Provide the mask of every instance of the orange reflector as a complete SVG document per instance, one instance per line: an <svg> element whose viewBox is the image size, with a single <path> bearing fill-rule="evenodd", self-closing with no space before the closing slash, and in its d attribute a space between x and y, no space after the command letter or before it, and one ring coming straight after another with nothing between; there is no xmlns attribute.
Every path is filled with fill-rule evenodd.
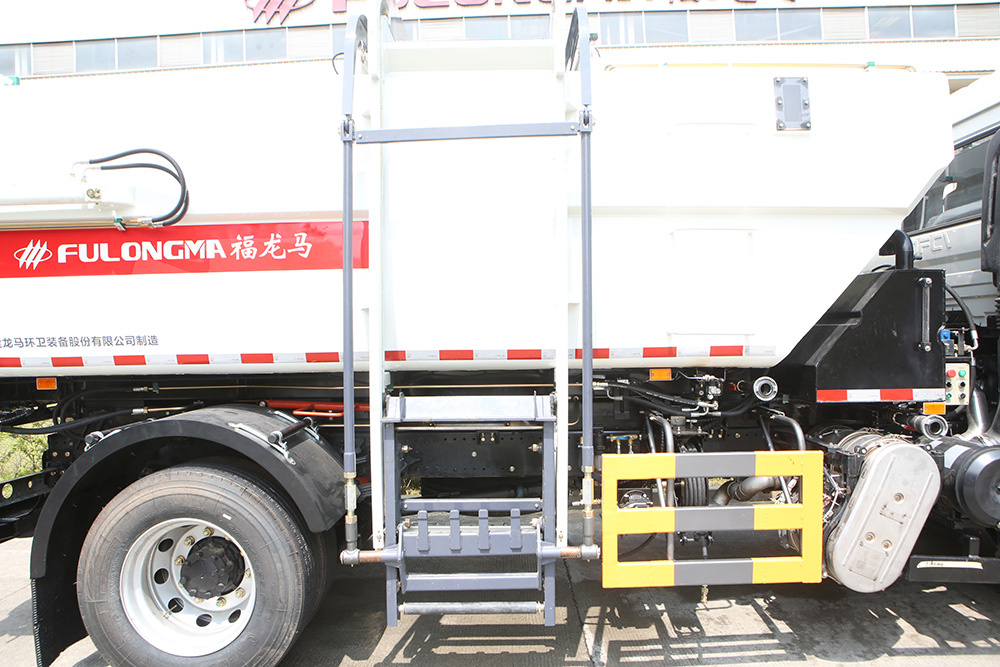
<svg viewBox="0 0 1000 667"><path fill-rule="evenodd" d="M942 415L946 413L946 404L942 402L923 403L923 414L928 415Z"/></svg>
<svg viewBox="0 0 1000 667"><path fill-rule="evenodd" d="M668 381L672 380L672 369L668 368L662 369L650 369L650 381Z"/></svg>
<svg viewBox="0 0 1000 667"><path fill-rule="evenodd" d="M36 390L55 390L57 386L56 378L36 378Z"/></svg>

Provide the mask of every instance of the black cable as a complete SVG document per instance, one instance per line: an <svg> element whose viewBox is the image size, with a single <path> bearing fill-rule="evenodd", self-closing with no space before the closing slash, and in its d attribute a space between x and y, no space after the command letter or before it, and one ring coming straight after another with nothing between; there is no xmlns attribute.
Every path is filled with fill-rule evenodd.
<svg viewBox="0 0 1000 667"><path fill-rule="evenodd" d="M764 402L758 400L755 396L751 394L740 403L729 409L720 411L718 414L719 417L731 417L743 415L751 409L763 404Z"/></svg>
<svg viewBox="0 0 1000 667"><path fill-rule="evenodd" d="M57 433L93 423L123 416L134 415L133 410L129 409L89 417L61 424L35 429L20 428L16 427L0 426L0 432L23 435L41 435Z"/></svg>
<svg viewBox="0 0 1000 667"><path fill-rule="evenodd" d="M970 309L964 301L951 286L950 287L945 281L943 284L944 288L959 306L968 322L971 334L974 342L978 342L978 330Z"/></svg>
<svg viewBox="0 0 1000 667"><path fill-rule="evenodd" d="M34 409L30 408L19 408L17 410L0 414L0 425L2 425L17 422L34 413Z"/></svg>
<svg viewBox="0 0 1000 667"><path fill-rule="evenodd" d="M690 407L699 407L700 405L697 400L666 394L642 387L629 384L614 382L609 382L608 385L612 387L624 389L643 394L652 397Z"/></svg>
<svg viewBox="0 0 1000 667"><path fill-rule="evenodd" d="M189 201L189 195L186 184L186 180L178 163L166 153L155 149L142 148L126 151L109 156L90 160L87 164L100 165L100 170L112 170L130 168L148 168L157 169L168 173L178 181L181 191L177 202L173 209L167 214L152 218L152 222L160 226L171 226L181 219L186 211ZM161 165L149 163L131 163L124 165L104 165L104 163L137 154L150 154L158 156L167 161L174 168L173 172Z"/></svg>
<svg viewBox="0 0 1000 667"><path fill-rule="evenodd" d="M651 543L659 533L655 533L649 535L646 540L636 547L622 553L619 553L619 558L623 558L634 554L643 549Z"/></svg>
<svg viewBox="0 0 1000 667"><path fill-rule="evenodd" d="M624 396L623 399L627 402L634 403L652 410L674 416L688 416L690 414L666 405L658 403L642 398L631 396Z"/></svg>

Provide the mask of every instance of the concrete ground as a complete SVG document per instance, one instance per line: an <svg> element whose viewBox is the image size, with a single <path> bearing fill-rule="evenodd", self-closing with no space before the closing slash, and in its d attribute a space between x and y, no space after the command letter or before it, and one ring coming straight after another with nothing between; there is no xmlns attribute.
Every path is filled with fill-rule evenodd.
<svg viewBox="0 0 1000 667"><path fill-rule="evenodd" d="M342 570L316 617L283 662L281 667L314 667L325 665L497 666L658 664L679 665L877 665L989 667L1000 665L1000 587L961 585L937 586L900 582L881 594L856 594L829 580L820 585L720 586L710 588L706 604L698 588L623 590L602 589L599 563L568 561L559 565L557 627L544 628L540 617L450 616L404 617L397 628L385 628L383 573L377 565ZM28 568L30 540L20 539L0 545L0 641L3 664L15 667L34 665ZM59 667L105 667L88 639L68 649L55 664Z"/></svg>

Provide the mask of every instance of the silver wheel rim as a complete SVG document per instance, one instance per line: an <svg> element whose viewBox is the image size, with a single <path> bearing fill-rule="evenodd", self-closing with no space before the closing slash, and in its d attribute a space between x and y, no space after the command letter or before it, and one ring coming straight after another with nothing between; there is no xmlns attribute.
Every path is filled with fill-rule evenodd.
<svg viewBox="0 0 1000 667"><path fill-rule="evenodd" d="M193 519L175 519L158 524L144 532L135 542L125 556L120 579L120 596L126 616L137 633L152 646L168 654L184 657L195 657L214 653L231 644L247 626L254 608L256 596L255 573L244 549L224 530L212 523ZM243 560L244 574L235 587L227 586L223 594L208 598L194 597L181 583L181 571L188 558L206 538L220 538L237 549Z"/></svg>

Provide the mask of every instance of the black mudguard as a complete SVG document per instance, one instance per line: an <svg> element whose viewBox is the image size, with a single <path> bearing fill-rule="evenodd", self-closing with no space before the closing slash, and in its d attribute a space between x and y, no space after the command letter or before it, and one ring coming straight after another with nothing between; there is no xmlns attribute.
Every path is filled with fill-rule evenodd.
<svg viewBox="0 0 1000 667"><path fill-rule="evenodd" d="M287 453L267 442L267 435L288 426L290 421L273 410L250 405L230 405L206 408L124 427L107 435L77 459L56 484L41 510L32 545L31 568L36 654L39 667L47 667L72 643L87 636L77 606L75 585L78 557L88 528L106 503L145 472L200 459L235 462L263 472L291 499L312 532L329 531L345 514L342 456L311 428L299 431L286 440Z"/></svg>

